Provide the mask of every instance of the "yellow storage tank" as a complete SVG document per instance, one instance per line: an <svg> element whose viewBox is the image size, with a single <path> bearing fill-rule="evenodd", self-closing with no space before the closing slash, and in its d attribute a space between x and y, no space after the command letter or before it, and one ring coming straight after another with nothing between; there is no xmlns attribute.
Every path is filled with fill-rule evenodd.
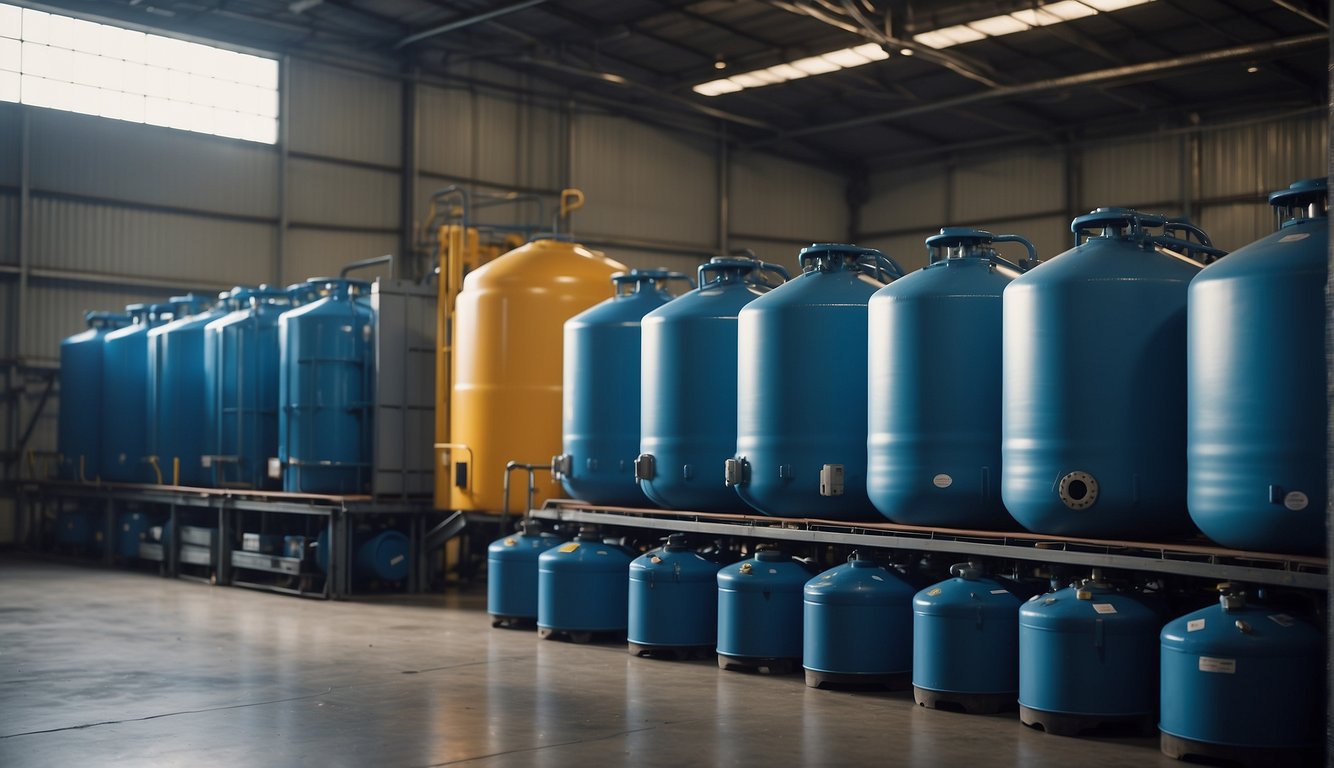
<svg viewBox="0 0 1334 768"><path fill-rule="evenodd" d="M563 327L565 320L612 296L611 275L628 267L580 245L558 239L539 239L520 247L477 269L465 278L456 303L453 333L453 384L450 407L450 441L441 459L450 485L449 509L501 513L505 467L510 460L544 466L561 450ZM559 484L544 472L536 478L535 506L562 495ZM527 479L522 474L512 479L511 513L523 506Z"/></svg>

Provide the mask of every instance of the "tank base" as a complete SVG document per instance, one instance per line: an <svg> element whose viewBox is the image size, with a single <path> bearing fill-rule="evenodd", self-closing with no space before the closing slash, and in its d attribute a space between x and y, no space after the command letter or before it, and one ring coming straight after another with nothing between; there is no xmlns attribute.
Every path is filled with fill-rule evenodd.
<svg viewBox="0 0 1334 768"><path fill-rule="evenodd" d="M794 672L801 667L800 659L792 658L756 657L730 656L719 653L717 659L719 668L726 671L737 671L776 675L786 675Z"/></svg>
<svg viewBox="0 0 1334 768"><path fill-rule="evenodd" d="M627 642L627 651L631 656L658 659L665 659L682 661L706 659L714 656L715 648L711 645L681 646L673 646L655 645Z"/></svg>
<svg viewBox="0 0 1334 768"><path fill-rule="evenodd" d="M624 642L625 630L569 630L550 628L538 628L538 635L540 639L563 640L578 644Z"/></svg>
<svg viewBox="0 0 1334 768"><path fill-rule="evenodd" d="M1103 731L1107 735L1127 735L1150 736L1157 732L1157 715L1110 715L1059 713L1034 709L1019 704L1020 721L1025 725L1038 728L1048 733L1061 736L1074 736L1093 730Z"/></svg>
<svg viewBox="0 0 1334 768"><path fill-rule="evenodd" d="M1013 710L1017 705L1017 692L1003 693L972 693L937 691L914 686L913 690L916 703L924 707L938 710L960 712L967 714L993 714Z"/></svg>
<svg viewBox="0 0 1334 768"><path fill-rule="evenodd" d="M1163 754L1178 760L1193 758L1222 761L1251 768L1277 768L1291 766L1315 766L1322 765L1320 747L1279 747L1269 748L1222 745L1186 739L1163 732L1160 737L1160 749Z"/></svg>
<svg viewBox="0 0 1334 768"><path fill-rule="evenodd" d="M850 689L883 689L893 691L905 690L911 685L910 672L872 675L827 672L805 669L805 684L811 688Z"/></svg>
<svg viewBox="0 0 1334 768"><path fill-rule="evenodd" d="M505 616L492 614L492 628L498 628L524 630L532 629L536 627L536 617Z"/></svg>

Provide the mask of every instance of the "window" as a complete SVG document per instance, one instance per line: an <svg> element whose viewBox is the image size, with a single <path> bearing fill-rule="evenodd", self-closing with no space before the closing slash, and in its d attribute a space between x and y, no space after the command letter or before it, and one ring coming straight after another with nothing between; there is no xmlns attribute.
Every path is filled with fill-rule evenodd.
<svg viewBox="0 0 1334 768"><path fill-rule="evenodd" d="M0 4L0 100L272 144L277 140L278 98L278 62L272 59L78 19Z"/></svg>

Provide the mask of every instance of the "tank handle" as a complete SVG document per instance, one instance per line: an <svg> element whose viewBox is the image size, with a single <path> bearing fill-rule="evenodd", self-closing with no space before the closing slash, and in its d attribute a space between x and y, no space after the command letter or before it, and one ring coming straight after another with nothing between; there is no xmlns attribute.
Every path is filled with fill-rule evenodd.
<svg viewBox="0 0 1334 768"><path fill-rule="evenodd" d="M816 243L801 250L798 257L799 263L804 271L808 272L817 269L825 270L825 266L835 263L834 258L843 257L838 263L839 268L857 272L871 277L881 283L886 284L904 276L904 270L896 261L879 250L846 244Z"/></svg>
<svg viewBox="0 0 1334 768"><path fill-rule="evenodd" d="M1020 274L1040 264L1035 247L1028 239L1016 234L1006 234L996 235L984 230L945 227L940 230L940 234L928 237L925 241L928 250L929 262L933 264L945 260L940 250L953 246L972 245L978 247L988 246L995 243L1017 243L1023 246L1027 252L1027 258L1017 262L1013 262L1001 256L993 249L987 248L986 258L995 266L1011 269Z"/></svg>
<svg viewBox="0 0 1334 768"><path fill-rule="evenodd" d="M651 270L632 270L628 272L620 272L613 274L611 278L617 297L632 295L638 293L647 284L661 285L672 281L684 281L693 289L696 282L687 274L677 271L658 269Z"/></svg>
<svg viewBox="0 0 1334 768"><path fill-rule="evenodd" d="M752 286L769 291L790 279L790 273L780 265L764 262L753 258L739 257L717 257L697 267L697 281L700 289L721 281L726 274L736 274ZM782 278L776 281L764 277L765 274ZM710 278L706 276L718 272L716 277Z"/></svg>
<svg viewBox="0 0 1334 768"><path fill-rule="evenodd" d="M1200 264L1208 264L1226 255L1226 251L1214 247L1210 238L1202 229L1183 218L1174 218L1122 208L1099 208L1089 214L1075 218L1070 226L1074 234L1074 243L1077 248L1089 239L1092 229L1107 229L1112 225L1124 225L1116 228L1121 239L1137 241L1145 248L1160 248ZM1149 228L1161 228L1161 234L1150 232Z"/></svg>

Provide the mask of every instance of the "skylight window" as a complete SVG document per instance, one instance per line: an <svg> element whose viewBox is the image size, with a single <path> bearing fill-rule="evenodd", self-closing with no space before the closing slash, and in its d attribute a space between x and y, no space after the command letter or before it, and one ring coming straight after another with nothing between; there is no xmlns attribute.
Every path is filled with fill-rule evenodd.
<svg viewBox="0 0 1334 768"><path fill-rule="evenodd" d="M877 44L868 43L858 46L800 59L766 68L738 74L696 85L692 89L701 95L712 96L735 92L748 88L759 87L860 66L888 58L889 54Z"/></svg>
<svg viewBox="0 0 1334 768"><path fill-rule="evenodd" d="M277 60L0 3L0 100L272 144L277 142L278 98L278 64Z"/></svg>

